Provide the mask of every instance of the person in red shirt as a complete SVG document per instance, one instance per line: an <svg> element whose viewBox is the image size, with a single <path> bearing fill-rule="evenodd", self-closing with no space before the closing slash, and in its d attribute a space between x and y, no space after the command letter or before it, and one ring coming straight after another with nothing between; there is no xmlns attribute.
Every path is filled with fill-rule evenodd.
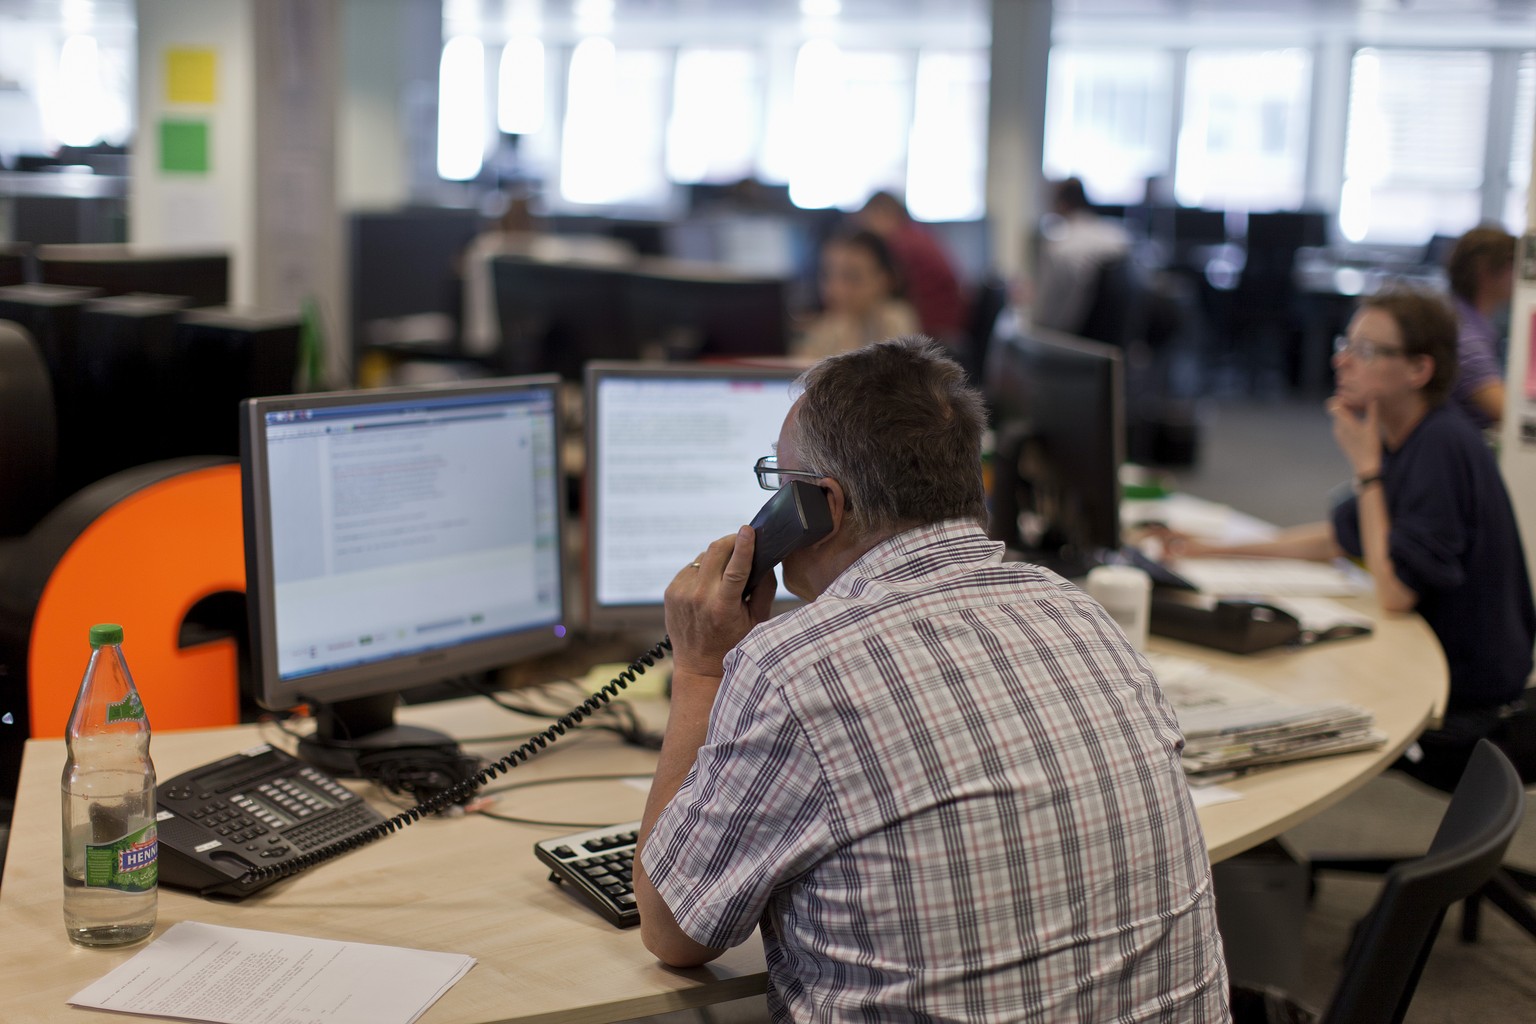
<svg viewBox="0 0 1536 1024"><path fill-rule="evenodd" d="M938 239L912 219L902 201L887 191L873 193L855 217L857 224L880 236L889 248L902 275L906 297L916 310L922 332L951 346L963 343L966 329L966 304L951 260Z"/></svg>

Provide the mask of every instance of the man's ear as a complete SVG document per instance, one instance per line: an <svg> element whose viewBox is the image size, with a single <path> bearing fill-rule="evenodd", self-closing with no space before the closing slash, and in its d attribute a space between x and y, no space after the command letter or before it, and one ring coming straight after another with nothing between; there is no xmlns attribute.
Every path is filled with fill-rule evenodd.
<svg viewBox="0 0 1536 1024"><path fill-rule="evenodd" d="M827 498L832 525L832 530L812 547L819 546L832 541L841 534L848 514L848 500L846 492L840 482L834 478L824 478L817 483L822 492Z"/></svg>

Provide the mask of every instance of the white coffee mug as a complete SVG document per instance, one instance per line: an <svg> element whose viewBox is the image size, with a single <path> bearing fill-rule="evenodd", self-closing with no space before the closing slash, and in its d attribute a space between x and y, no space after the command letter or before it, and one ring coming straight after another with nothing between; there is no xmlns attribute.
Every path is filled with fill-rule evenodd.
<svg viewBox="0 0 1536 1024"><path fill-rule="evenodd" d="M1116 622L1137 650L1146 650L1149 626L1151 579L1145 571L1134 566L1118 565L1102 565L1094 568L1089 572L1086 583L1087 593L1100 603Z"/></svg>

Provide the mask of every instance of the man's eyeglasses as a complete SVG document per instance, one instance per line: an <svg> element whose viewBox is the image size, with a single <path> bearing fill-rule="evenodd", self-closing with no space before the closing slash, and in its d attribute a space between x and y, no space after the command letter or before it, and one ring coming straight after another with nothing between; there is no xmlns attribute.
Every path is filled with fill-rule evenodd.
<svg viewBox="0 0 1536 1024"><path fill-rule="evenodd" d="M1333 350L1336 356L1346 354L1363 363L1368 363L1379 357L1403 356L1405 352L1403 347L1379 344L1365 339L1351 341L1346 335L1339 335L1334 340Z"/></svg>
<svg viewBox="0 0 1536 1024"><path fill-rule="evenodd" d="M796 478L808 480L821 479L824 474L808 471L784 470L778 467L776 455L759 458L754 465L754 472L761 488L770 491L778 491L791 479Z"/></svg>

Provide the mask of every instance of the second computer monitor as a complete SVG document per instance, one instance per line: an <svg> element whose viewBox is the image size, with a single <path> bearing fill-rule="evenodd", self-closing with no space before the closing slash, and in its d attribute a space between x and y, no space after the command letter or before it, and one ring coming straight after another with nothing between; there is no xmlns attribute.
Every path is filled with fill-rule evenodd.
<svg viewBox="0 0 1536 1024"><path fill-rule="evenodd" d="M770 494L758 487L752 466L759 457L771 454L793 397L792 383L798 372L791 368L757 368L728 364L593 363L586 370L586 573L588 628L599 631L663 628L663 593L674 576L712 542L749 522Z"/></svg>
<svg viewBox="0 0 1536 1024"><path fill-rule="evenodd" d="M1070 576L1077 574L1120 545L1118 473L1125 453L1123 370L1119 349L1062 334L1036 329L994 343L987 370L987 394L994 415L998 452L993 489L991 533Z"/></svg>

